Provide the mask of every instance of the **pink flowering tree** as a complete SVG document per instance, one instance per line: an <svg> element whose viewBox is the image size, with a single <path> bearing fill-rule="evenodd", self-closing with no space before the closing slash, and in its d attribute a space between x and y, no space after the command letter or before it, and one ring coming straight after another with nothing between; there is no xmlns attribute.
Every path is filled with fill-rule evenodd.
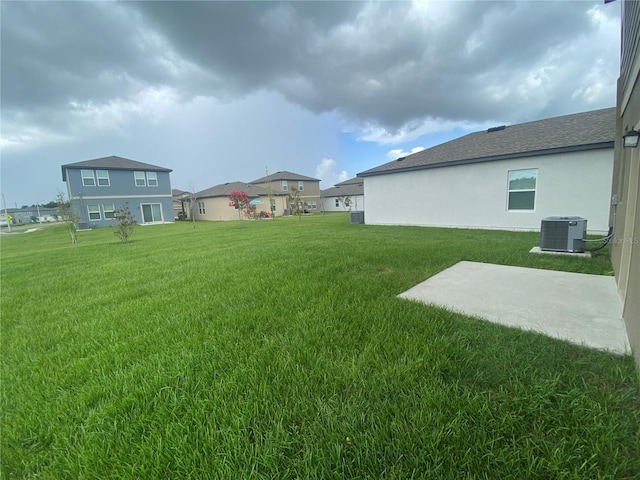
<svg viewBox="0 0 640 480"><path fill-rule="evenodd" d="M229 205L237 209L238 211L239 219L242 223L243 218L243 214L247 214L250 206L250 200L246 192L238 190L230 191L229 198Z"/></svg>

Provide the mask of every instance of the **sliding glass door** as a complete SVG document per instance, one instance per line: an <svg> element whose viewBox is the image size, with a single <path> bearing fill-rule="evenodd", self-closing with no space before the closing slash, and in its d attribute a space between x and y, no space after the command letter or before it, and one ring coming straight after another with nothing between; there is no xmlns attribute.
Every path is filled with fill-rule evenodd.
<svg viewBox="0 0 640 480"><path fill-rule="evenodd" d="M142 209L143 223L155 223L163 221L162 216L162 209L160 203L155 203L153 204L141 204Z"/></svg>

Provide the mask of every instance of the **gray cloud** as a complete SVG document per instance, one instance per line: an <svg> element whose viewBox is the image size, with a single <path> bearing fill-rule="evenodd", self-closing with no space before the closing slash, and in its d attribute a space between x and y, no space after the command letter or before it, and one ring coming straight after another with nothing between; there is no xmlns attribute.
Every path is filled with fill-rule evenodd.
<svg viewBox="0 0 640 480"><path fill-rule="evenodd" d="M381 132L379 137L419 131L428 123L479 123L495 120L512 122L613 105L618 58L616 39L606 39L607 25L617 25L618 9L595 2L371 2L146 2L130 3L76 2L2 2L2 113L6 131L18 138L26 126L67 137L79 132L70 123L91 121L89 112L123 109L125 114L145 115L137 105L152 92L168 91L178 102L204 95L227 101L261 90L271 90L313 112L338 111L353 128Z"/></svg>
<svg viewBox="0 0 640 480"><path fill-rule="evenodd" d="M517 119L521 113L515 112L512 105L526 101L529 90L538 87L537 105L529 107L531 116L553 103L558 111L585 108L584 100L570 96L577 80L586 77L595 60L594 52L598 26L587 12L598 4L587 2L456 2L418 5L406 2L385 2L366 4L352 2L292 3L198 3L187 9L183 4L170 2L155 3L143 2L136 7L185 58L227 79L240 92L266 86L282 93L288 99L318 112L337 109L357 123L372 122L393 130L424 117L480 121L489 118ZM593 48L572 49L578 41ZM563 53L573 49L569 65ZM615 18L616 10L600 8ZM614 67L618 58L608 58L609 65ZM615 76L614 72L607 80L613 87ZM614 100L612 92L606 100L609 105Z"/></svg>

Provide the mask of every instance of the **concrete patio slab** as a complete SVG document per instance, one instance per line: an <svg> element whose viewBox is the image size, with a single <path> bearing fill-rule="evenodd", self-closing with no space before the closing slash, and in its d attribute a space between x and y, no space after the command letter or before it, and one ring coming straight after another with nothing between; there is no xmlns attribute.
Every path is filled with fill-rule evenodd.
<svg viewBox="0 0 640 480"><path fill-rule="evenodd" d="M399 295L399 297L436 305L471 316L481 317L492 322L538 332L574 343L623 355L631 352L622 315L621 306L614 277L554 271L462 261Z"/></svg>

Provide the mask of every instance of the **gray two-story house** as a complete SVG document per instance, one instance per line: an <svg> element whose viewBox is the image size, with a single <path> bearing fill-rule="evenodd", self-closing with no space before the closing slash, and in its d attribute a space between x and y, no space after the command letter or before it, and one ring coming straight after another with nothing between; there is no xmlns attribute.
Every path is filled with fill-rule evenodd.
<svg viewBox="0 0 640 480"><path fill-rule="evenodd" d="M67 187L67 193L73 209L79 217L79 227L89 228L114 225L113 218L114 211L126 202L138 224L148 224L174 222L170 176L171 169L161 167L115 156L101 158L62 165L62 178Z"/></svg>

